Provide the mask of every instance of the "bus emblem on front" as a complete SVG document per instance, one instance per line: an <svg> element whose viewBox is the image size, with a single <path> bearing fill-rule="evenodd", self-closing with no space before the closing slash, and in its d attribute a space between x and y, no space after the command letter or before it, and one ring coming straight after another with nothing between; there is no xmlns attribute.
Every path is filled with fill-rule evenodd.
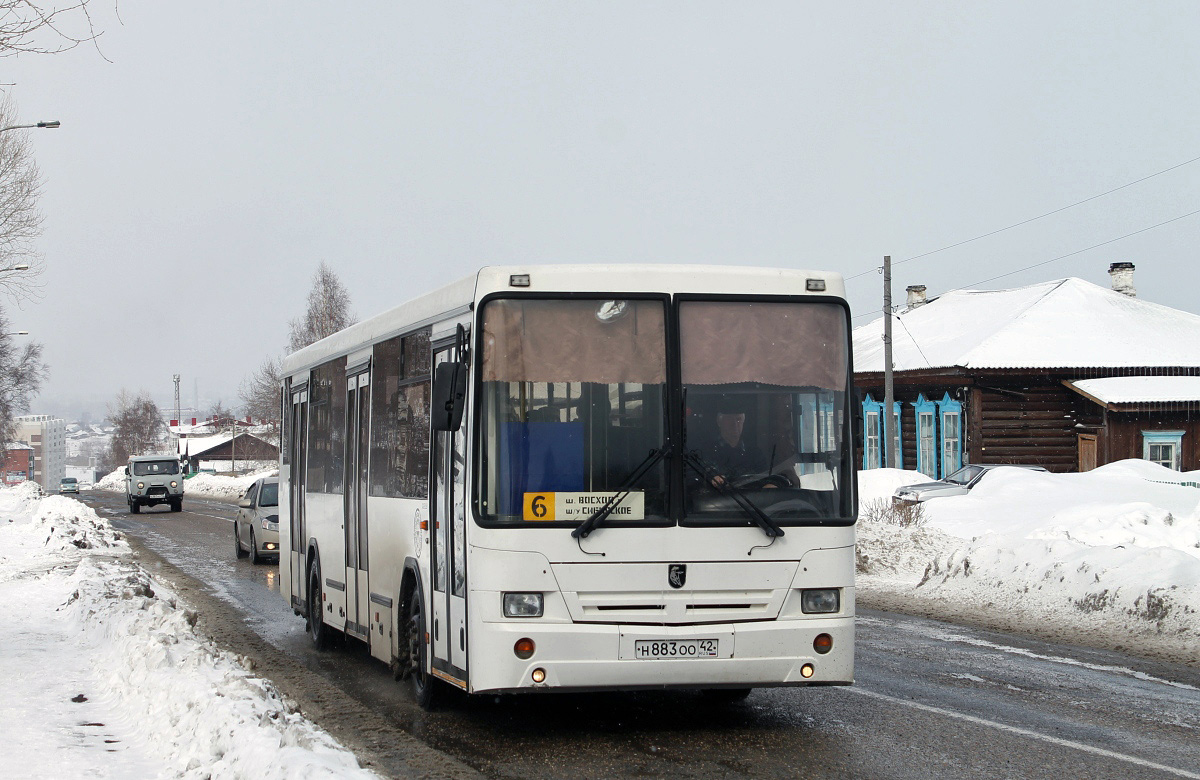
<svg viewBox="0 0 1200 780"><path fill-rule="evenodd" d="M670 564L668 570L668 580L671 587L678 589L683 587L686 581L686 564Z"/></svg>

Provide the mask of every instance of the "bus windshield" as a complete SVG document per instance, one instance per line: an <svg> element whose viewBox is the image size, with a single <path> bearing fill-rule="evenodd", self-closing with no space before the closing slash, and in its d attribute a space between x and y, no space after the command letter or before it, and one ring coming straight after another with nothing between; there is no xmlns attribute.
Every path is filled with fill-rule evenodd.
<svg viewBox="0 0 1200 780"><path fill-rule="evenodd" d="M685 401L685 522L705 524L744 520L747 511L760 511L773 522L851 521L853 516L850 459L844 451L848 374L848 334L844 309L837 304L814 302L684 300L679 307L681 371Z"/></svg>
<svg viewBox="0 0 1200 780"><path fill-rule="evenodd" d="M661 459L632 484L629 479L652 452L665 446L666 302L664 298L631 300L492 299L485 305L481 318L482 346L478 507L484 521L523 524L543 522L580 523L618 492L629 490L607 520L610 525L666 522L667 471Z"/></svg>

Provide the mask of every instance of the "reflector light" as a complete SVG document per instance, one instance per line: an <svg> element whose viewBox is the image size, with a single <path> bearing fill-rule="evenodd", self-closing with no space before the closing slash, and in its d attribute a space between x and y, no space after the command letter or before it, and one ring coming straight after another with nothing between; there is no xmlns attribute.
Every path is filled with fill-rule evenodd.
<svg viewBox="0 0 1200 780"><path fill-rule="evenodd" d="M510 286L515 287L530 287L530 274L515 274L510 276Z"/></svg>
<svg viewBox="0 0 1200 780"><path fill-rule="evenodd" d="M534 654L535 648L535 644L531 638L522 638L517 641L514 646L514 652L517 657L523 660L528 659Z"/></svg>
<svg viewBox="0 0 1200 780"><path fill-rule="evenodd" d="M814 279L810 278L806 280L806 290L812 292L822 292L826 290L826 282L822 279Z"/></svg>
<svg viewBox="0 0 1200 780"><path fill-rule="evenodd" d="M801 673L803 677L807 679L812 677L815 672L815 667L811 664L804 664L801 669Z"/></svg>
<svg viewBox="0 0 1200 780"><path fill-rule="evenodd" d="M545 678L545 671L540 668L534 669L531 676L534 683L540 683L544 682Z"/></svg>

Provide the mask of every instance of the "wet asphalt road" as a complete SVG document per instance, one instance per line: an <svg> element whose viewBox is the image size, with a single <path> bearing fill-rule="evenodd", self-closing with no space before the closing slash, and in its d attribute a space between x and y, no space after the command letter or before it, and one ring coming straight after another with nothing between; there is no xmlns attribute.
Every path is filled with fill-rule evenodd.
<svg viewBox="0 0 1200 780"><path fill-rule="evenodd" d="M312 649L302 623L278 595L277 568L234 559L231 503L187 498L179 515L159 507L129 516L121 495L97 492L80 496L148 549L207 586L214 598L287 660L317 673L366 707L381 730L397 729L490 778L624 777L1071 778L1200 778L1200 672L1190 668L889 613L859 609L855 687L772 689L755 691L742 705L716 706L691 693L555 695L494 699L452 694L438 712L426 713L412 705L406 688L354 641L329 653Z"/></svg>

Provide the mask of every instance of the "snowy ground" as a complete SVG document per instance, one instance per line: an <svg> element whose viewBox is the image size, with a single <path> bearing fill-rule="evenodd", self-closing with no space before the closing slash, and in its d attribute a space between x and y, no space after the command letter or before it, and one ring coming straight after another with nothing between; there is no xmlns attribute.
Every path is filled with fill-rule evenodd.
<svg viewBox="0 0 1200 780"><path fill-rule="evenodd" d="M7 756L4 771L21 778L88 776L103 778L182 777L371 777L344 748L295 711L270 683L247 672L234 657L194 632L195 614L134 563L129 548L108 523L78 501L57 495L41 499L29 484L0 490L0 624L6 627L5 651L0 656L0 730L24 748ZM990 473L969 495L927 501L916 524L900 525L884 511L896 486L926 480L912 471L876 470L862 473L857 584L861 601L939 616L973 619L1057 639L1115 647L1190 663L1200 660L1200 488L1200 473L1180 474L1143 461L1125 461L1082 474L1055 475L1014 469ZM260 474L234 478L205 475L189 480L188 493L235 497ZM120 470L102 480L98 489L123 489Z"/></svg>
<svg viewBox="0 0 1200 780"><path fill-rule="evenodd" d="M5 625L5 648L0 657L0 733L20 749L8 752L0 775L25 778L95 777L100 778L368 778L376 775L360 768L354 756L301 715L268 682L247 672L234 656L215 647L193 629L196 616L134 563L128 546L104 519L76 500L58 496L39 499L32 485L0 490L0 625Z"/></svg>
<svg viewBox="0 0 1200 780"><path fill-rule="evenodd" d="M909 605L928 615L998 617L998 625L1085 644L1116 647L1190 663L1200 660L1200 494L1200 472L1182 474L1145 461L1126 460L1082 474L1053 474L1014 469L990 473L966 496L940 498L923 503L924 523L904 528L876 517L897 486L927 480L914 472L880 469L860 473L859 571L857 581L860 596L893 608Z"/></svg>
<svg viewBox="0 0 1200 780"><path fill-rule="evenodd" d="M271 467L251 473L237 476L229 476L201 473L186 479L184 483L185 500L188 495L210 498L234 499L242 495L251 484L261 477L278 475L278 467ZM125 490L124 466L108 474L96 483L93 489L121 492Z"/></svg>

